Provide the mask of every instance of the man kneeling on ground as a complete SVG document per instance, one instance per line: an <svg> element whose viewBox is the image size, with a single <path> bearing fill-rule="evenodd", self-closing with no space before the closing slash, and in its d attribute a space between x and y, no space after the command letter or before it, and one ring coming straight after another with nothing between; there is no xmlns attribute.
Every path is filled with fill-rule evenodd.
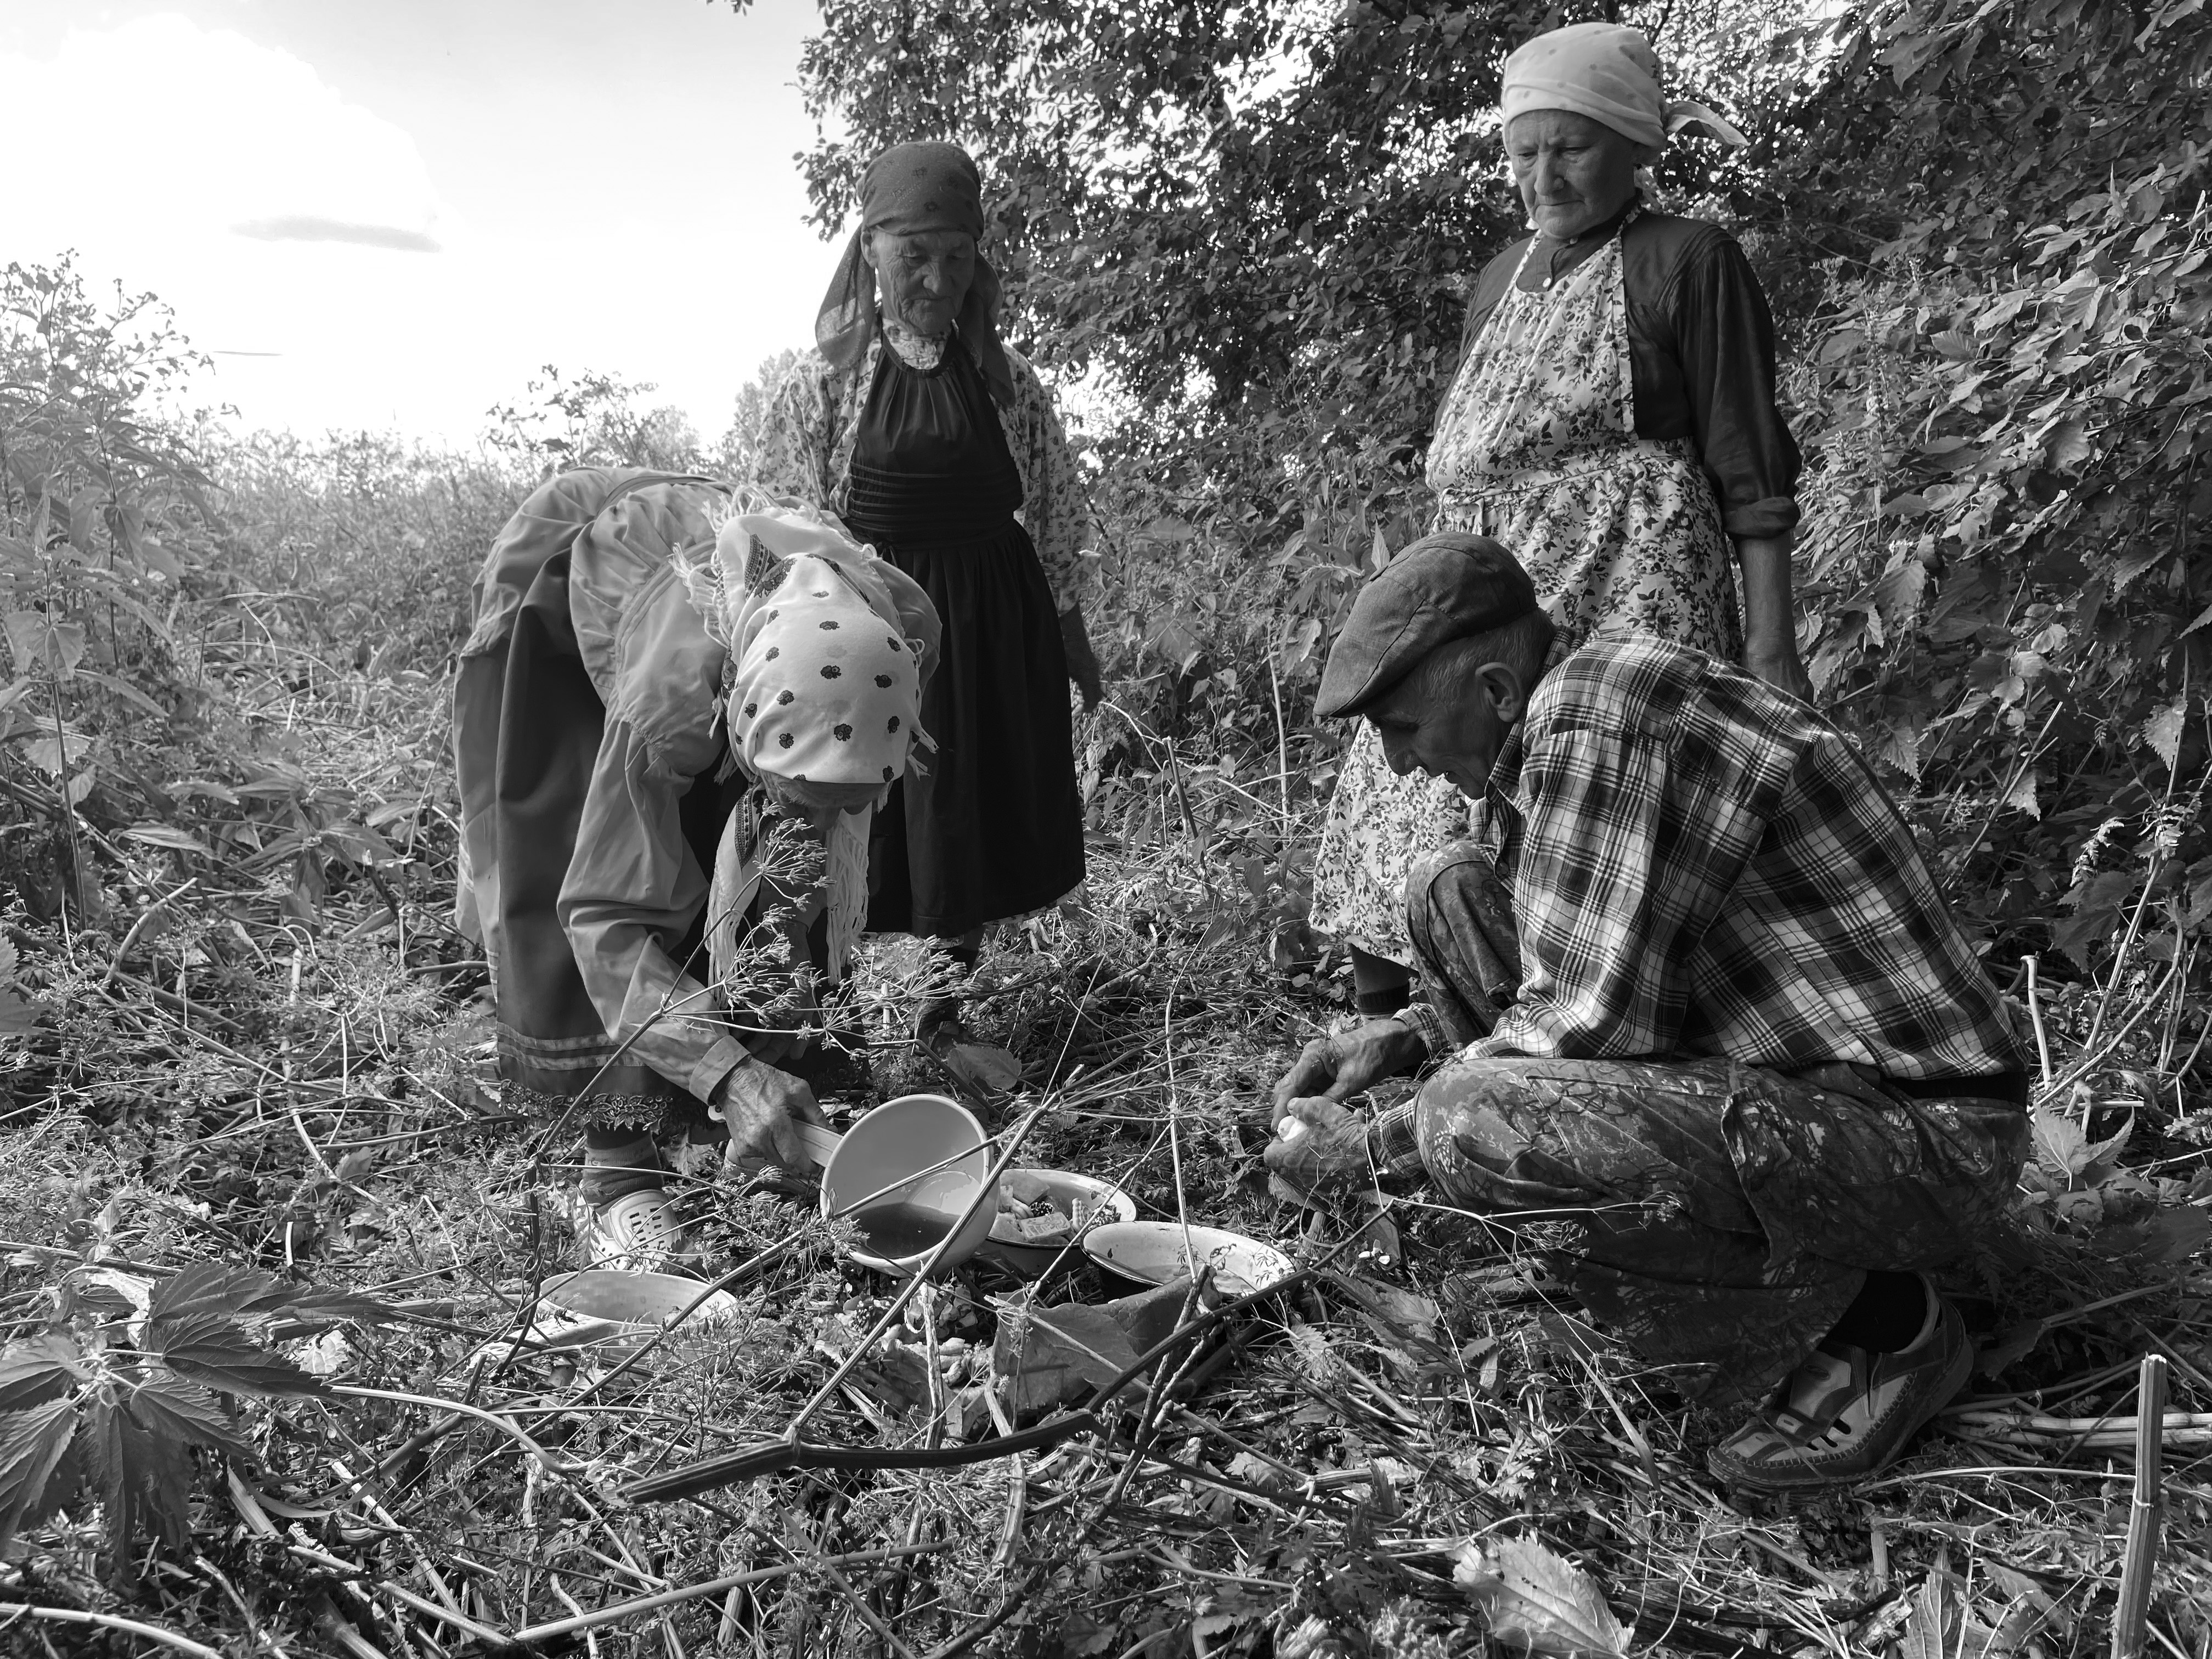
<svg viewBox="0 0 2212 1659"><path fill-rule="evenodd" d="M1443 775L1488 811L1483 841L1455 843L1416 865L1407 893L1421 994L1406 1012L1310 1045L1276 1090L1267 1166L1301 1188L1425 1174L1452 1204L1513 1220L1567 1221L1577 1231L1558 1268L1587 1309L1640 1357L1709 1399L1766 1403L1710 1455L1716 1475L1749 1492L1807 1491L1879 1470L1966 1381L1972 1356L1960 1316L1924 1275L1967 1254L2003 1214L2028 1143L2025 1060L2008 1011L1943 902L1903 820L1849 742L1811 707L1704 653L1650 638L1597 639L1551 663L1552 629L1520 564L1487 538L1439 534L1409 548L1363 589L1327 663L1316 711L1371 720L1394 770ZM1440 1061L1412 1103L1370 1120L1339 1103L1378 1079Z"/></svg>

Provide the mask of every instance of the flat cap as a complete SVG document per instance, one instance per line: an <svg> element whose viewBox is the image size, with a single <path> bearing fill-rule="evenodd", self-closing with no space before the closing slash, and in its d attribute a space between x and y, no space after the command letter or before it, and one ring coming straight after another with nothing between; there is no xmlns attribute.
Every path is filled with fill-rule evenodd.
<svg viewBox="0 0 2212 1659"><path fill-rule="evenodd" d="M1504 626L1539 609L1531 578L1507 550L1489 537L1443 532L1409 544L1363 586L1325 664L1315 712L1324 717L1354 716L1395 688L1426 655L1441 645Z"/></svg>

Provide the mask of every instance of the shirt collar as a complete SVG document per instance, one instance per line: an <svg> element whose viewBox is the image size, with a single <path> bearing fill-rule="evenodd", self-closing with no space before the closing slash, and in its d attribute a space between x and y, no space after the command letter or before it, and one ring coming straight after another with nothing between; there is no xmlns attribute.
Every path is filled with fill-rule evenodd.
<svg viewBox="0 0 2212 1659"><path fill-rule="evenodd" d="M1511 805L1519 792L1520 777L1525 759L1528 708L1541 684L1573 650L1564 634L1556 632L1535 681L1528 687L1522 714L1510 730L1499 750L1486 785L1486 794L1496 802Z"/></svg>
<svg viewBox="0 0 2212 1659"><path fill-rule="evenodd" d="M1494 803L1512 806L1519 790L1520 777L1525 757L1525 732L1527 723L1525 714L1509 732L1492 765L1486 787L1486 793Z"/></svg>

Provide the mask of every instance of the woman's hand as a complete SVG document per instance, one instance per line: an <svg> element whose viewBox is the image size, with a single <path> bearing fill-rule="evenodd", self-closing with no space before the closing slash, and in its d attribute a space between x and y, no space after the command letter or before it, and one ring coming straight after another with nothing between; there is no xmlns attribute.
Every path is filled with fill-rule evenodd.
<svg viewBox="0 0 2212 1659"><path fill-rule="evenodd" d="M1810 703L1813 690L1796 649L1790 558L1793 537L1786 532L1774 537L1738 537L1735 540L1743 589L1746 642L1742 667L1762 681Z"/></svg>
<svg viewBox="0 0 2212 1659"><path fill-rule="evenodd" d="M1095 708L1104 695L1100 667L1091 646L1079 608L1072 605L1060 614L1059 619L1070 678L1079 690L1086 712Z"/></svg>
<svg viewBox="0 0 2212 1659"><path fill-rule="evenodd" d="M729 1159L766 1158L790 1169L805 1170L811 1163L793 1126L795 1121L826 1127L826 1122L806 1082L750 1056L722 1081L712 1102L730 1127Z"/></svg>
<svg viewBox="0 0 2212 1659"><path fill-rule="evenodd" d="M1813 701L1813 690L1808 673L1797 654L1794 640L1786 637L1779 641L1747 642L1742 667L1760 680L1809 703Z"/></svg>

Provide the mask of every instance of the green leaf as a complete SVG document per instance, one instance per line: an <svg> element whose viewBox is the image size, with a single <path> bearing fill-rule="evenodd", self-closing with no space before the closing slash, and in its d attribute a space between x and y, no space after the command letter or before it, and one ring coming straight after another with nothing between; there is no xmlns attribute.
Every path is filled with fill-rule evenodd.
<svg viewBox="0 0 2212 1659"><path fill-rule="evenodd" d="M2062 421L2051 433L2045 442L2045 453L2052 470L2063 473L2077 472L2094 459L2095 450L2088 437L2087 425L2081 417L2075 416Z"/></svg>
<svg viewBox="0 0 2212 1659"><path fill-rule="evenodd" d="M1996 1378L2033 1351L2045 1332L2045 1321L2035 1319L2019 1323L1996 1334L1993 1339L1977 1352L1976 1371L1985 1377Z"/></svg>
<svg viewBox="0 0 2212 1659"><path fill-rule="evenodd" d="M21 1036L38 1030L46 1014L52 1011L52 1002L42 999L27 999L13 989L0 989L0 1036Z"/></svg>
<svg viewBox="0 0 2212 1659"><path fill-rule="evenodd" d="M35 667L64 682L70 679L85 651L86 636L82 625L57 622L46 612L25 611L9 613L0 620L20 673L27 674Z"/></svg>
<svg viewBox="0 0 2212 1659"><path fill-rule="evenodd" d="M121 832L122 837L138 842L178 851L195 853L212 857L211 850L200 838L184 830L169 825L156 823L146 823L130 827Z"/></svg>
<svg viewBox="0 0 2212 1659"><path fill-rule="evenodd" d="M290 1299L297 1289L260 1270L215 1262L194 1262L155 1284L149 1303L149 1320L169 1322L197 1315L212 1315L228 1319L252 1311L270 1311Z"/></svg>
<svg viewBox="0 0 2212 1659"><path fill-rule="evenodd" d="M216 1314L198 1313L157 1327L149 1322L148 1350L178 1374L226 1392L273 1397L325 1395L328 1386L286 1358L258 1346L241 1325Z"/></svg>
<svg viewBox="0 0 2212 1659"><path fill-rule="evenodd" d="M398 1317L392 1308L372 1297L348 1291L304 1288L282 1310L286 1318L310 1327L349 1321L367 1324L386 1324Z"/></svg>
<svg viewBox="0 0 2212 1659"><path fill-rule="evenodd" d="M188 1504L191 1471L187 1443L149 1428L122 1405L96 1398L91 1409L84 1443L92 1478L101 1491L115 1578L125 1585L136 1583L135 1559L140 1540L149 1530L170 1547L182 1546L189 1538Z"/></svg>
<svg viewBox="0 0 2212 1659"><path fill-rule="evenodd" d="M52 1400L68 1391L76 1382L89 1379L74 1340L59 1332L46 1332L11 1346L0 1355L0 1413L17 1411Z"/></svg>
<svg viewBox="0 0 2212 1659"><path fill-rule="evenodd" d="M250 1464L259 1461L250 1447L238 1438L211 1391L203 1387L156 1373L135 1389L127 1401L131 1411L151 1429L180 1441L204 1445Z"/></svg>
<svg viewBox="0 0 2212 1659"><path fill-rule="evenodd" d="M2171 703L2158 709L2143 725L2141 733L2142 739L2157 755L2170 771L2178 767L2179 745L2192 695L2185 691Z"/></svg>
<svg viewBox="0 0 2212 1659"><path fill-rule="evenodd" d="M1532 1537L1471 1540L1455 1553L1454 1580L1466 1589L1490 1622L1492 1635L1502 1643L1539 1654L1565 1656L1586 1654L1624 1655L1627 1636L1595 1584L1581 1571Z"/></svg>
<svg viewBox="0 0 2212 1659"><path fill-rule="evenodd" d="M75 1401L65 1397L0 1417L0 1556L26 1519L38 1513L52 1477L73 1437L77 1422Z"/></svg>
<svg viewBox="0 0 2212 1659"><path fill-rule="evenodd" d="M368 867L395 865L404 861L398 851L374 830L355 824L343 824L328 827L322 833L322 842L355 865Z"/></svg>
<svg viewBox="0 0 2212 1659"><path fill-rule="evenodd" d="M65 730L58 734L49 731L23 744L22 752L26 760L43 772L58 778L66 772L76 773L92 741L81 734Z"/></svg>
<svg viewBox="0 0 2212 1659"><path fill-rule="evenodd" d="M2114 1258L2126 1258L2149 1267L2192 1259L2212 1237L2212 1217L2201 1209L2186 1206L2163 1209L2140 1223L2107 1228L2094 1243L2098 1253Z"/></svg>

